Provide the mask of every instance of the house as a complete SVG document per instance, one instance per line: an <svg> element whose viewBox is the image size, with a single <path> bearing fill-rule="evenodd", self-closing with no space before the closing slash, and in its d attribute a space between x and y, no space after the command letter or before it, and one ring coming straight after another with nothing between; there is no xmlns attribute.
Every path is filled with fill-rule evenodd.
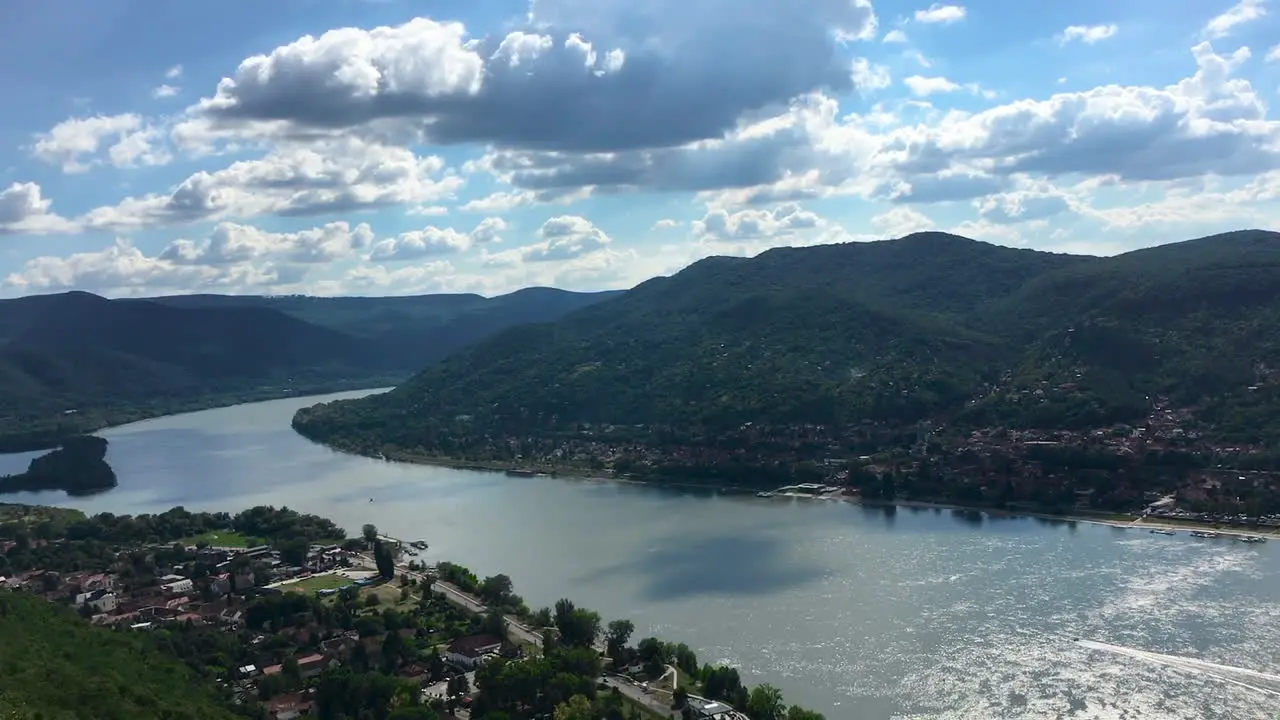
<svg viewBox="0 0 1280 720"><path fill-rule="evenodd" d="M449 663L468 670L473 669L483 662L487 658L497 654L503 648L503 640L493 635L482 634L460 638L451 643L443 655L443 659Z"/></svg>
<svg viewBox="0 0 1280 720"><path fill-rule="evenodd" d="M194 584L192 580L184 578L161 584L161 589L167 594L171 596L187 595L194 592Z"/></svg>
<svg viewBox="0 0 1280 720"><path fill-rule="evenodd" d="M236 590L245 590L254 587L255 583L255 574L250 570L245 571L234 574L233 579L233 588Z"/></svg>
<svg viewBox="0 0 1280 720"><path fill-rule="evenodd" d="M250 664L238 668L238 673L241 678L251 678L257 676L259 673L258 669L254 664Z"/></svg>
<svg viewBox="0 0 1280 720"><path fill-rule="evenodd" d="M326 668L329 663L329 658L320 654L311 654L298 659L298 666L301 677L305 679L317 676Z"/></svg>
<svg viewBox="0 0 1280 720"><path fill-rule="evenodd" d="M78 606L88 606L98 613L109 613L115 611L119 604L116 594L105 589L99 589L91 592L81 593L75 597L75 604Z"/></svg>
<svg viewBox="0 0 1280 720"><path fill-rule="evenodd" d="M214 597L221 597L230 593L232 589L232 581L229 573L224 573L213 577L210 581L209 588Z"/></svg>

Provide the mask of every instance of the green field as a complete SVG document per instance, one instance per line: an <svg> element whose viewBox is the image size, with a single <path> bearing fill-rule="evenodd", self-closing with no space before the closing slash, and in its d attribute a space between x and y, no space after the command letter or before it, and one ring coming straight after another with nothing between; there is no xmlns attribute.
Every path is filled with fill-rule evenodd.
<svg viewBox="0 0 1280 720"><path fill-rule="evenodd" d="M283 590L295 592L312 593L322 590L337 589L352 584L352 580L340 574L333 573L315 576L281 586Z"/></svg>
<svg viewBox="0 0 1280 720"><path fill-rule="evenodd" d="M0 523L7 523L36 524L47 521L66 523L72 523L85 519L85 514L79 510L31 505L0 503Z"/></svg>
<svg viewBox="0 0 1280 720"><path fill-rule="evenodd" d="M266 539L245 536L239 532L229 531L212 531L182 539L181 542L187 545L196 545L200 543L207 543L211 546L220 547L246 548L266 544Z"/></svg>

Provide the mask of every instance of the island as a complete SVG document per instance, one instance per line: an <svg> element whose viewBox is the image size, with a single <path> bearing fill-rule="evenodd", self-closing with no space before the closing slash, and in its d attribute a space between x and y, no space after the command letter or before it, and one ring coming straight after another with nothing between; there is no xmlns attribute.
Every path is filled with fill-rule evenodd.
<svg viewBox="0 0 1280 720"><path fill-rule="evenodd" d="M87 716L116 719L162 716L184 720L299 717L433 720L464 711L476 720L639 720L643 718L717 718L721 720L822 720L822 714L786 702L778 689L766 684L749 687L736 668L700 663L692 647L649 636L633 643L634 623L624 619L609 620L566 599L533 611L517 593L508 575L481 576L450 561L426 565L413 558L416 545L385 536L371 523L352 538L327 519L283 508L255 507L236 514L190 512L180 507L151 516L81 515L32 506L6 505L0 515L0 628L7 670L0 674L0 712L4 720Z"/></svg>
<svg viewBox="0 0 1280 720"><path fill-rule="evenodd" d="M60 490L72 496L86 496L109 490L117 486L116 474L105 460L108 444L106 439L94 436L74 436L63 440L59 448L49 453L33 459L24 473L0 476L0 494Z"/></svg>

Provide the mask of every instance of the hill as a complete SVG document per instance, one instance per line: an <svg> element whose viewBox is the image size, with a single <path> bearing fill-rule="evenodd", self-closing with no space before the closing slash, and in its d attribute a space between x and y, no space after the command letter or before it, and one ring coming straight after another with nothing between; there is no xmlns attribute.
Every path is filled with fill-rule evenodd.
<svg viewBox="0 0 1280 720"><path fill-rule="evenodd" d="M0 681L0 716L8 720L136 720L142 718L168 718L172 720L230 720L239 717L220 696L218 690L177 661L148 647L145 637L94 627L65 608L59 607L28 593L0 591Z"/></svg>
<svg viewBox="0 0 1280 720"><path fill-rule="evenodd" d="M475 296L426 296L407 298L347 298L194 296L136 300L109 300L82 291L0 301L0 451L49 447L64 437L150 416L256 399L394 384L418 369L465 345L522 322L552 320L608 295L536 289L492 299Z"/></svg>
<svg viewBox="0 0 1280 720"><path fill-rule="evenodd" d="M748 424L869 423L912 431L920 421L940 426L1086 427L1139 419L1149 413L1156 394L1197 410L1214 431L1251 441L1280 442L1280 421L1249 424L1277 408L1280 359L1280 233L1247 230L1105 258L1062 255L1000 247L937 232L878 242L775 249L753 258L708 258L671 277L652 280L617 298L571 314L556 323L515 328L449 357L384 396L306 409L294 422L302 434L358 452L378 453L390 448L437 456L502 454L493 438L579 434L583 424L646 425L637 434L713 435Z"/></svg>

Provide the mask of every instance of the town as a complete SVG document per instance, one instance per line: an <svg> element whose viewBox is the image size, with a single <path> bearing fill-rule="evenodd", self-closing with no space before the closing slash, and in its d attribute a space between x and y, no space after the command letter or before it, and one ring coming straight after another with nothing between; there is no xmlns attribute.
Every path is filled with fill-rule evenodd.
<svg viewBox="0 0 1280 720"><path fill-rule="evenodd" d="M787 709L773 687L746 688L734 669L699 665L691 648L647 638L632 646L633 625L624 619L603 624L599 615L562 599L553 607L531 612L503 574L481 579L456 563L418 561L426 541L403 542L380 534L369 524L358 538L347 538L330 522L281 509L256 508L234 516L189 513L179 507L155 516L83 518L73 511L0 504L0 591L25 593L74 610L86 621L110 631L145 635L169 649L200 674L214 677L230 703L247 717L287 720L299 717L483 718L487 717L684 718L813 720L822 716L798 707Z"/></svg>

